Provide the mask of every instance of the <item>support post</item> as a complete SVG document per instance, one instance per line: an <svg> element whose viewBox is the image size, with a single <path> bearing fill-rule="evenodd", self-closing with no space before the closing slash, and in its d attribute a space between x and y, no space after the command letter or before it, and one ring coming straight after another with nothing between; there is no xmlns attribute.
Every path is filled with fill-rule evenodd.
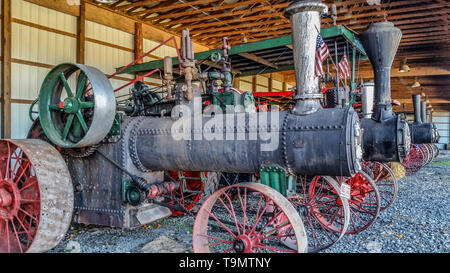
<svg viewBox="0 0 450 273"><path fill-rule="evenodd" d="M85 0L81 0L80 3L80 13L78 18L77 27L77 32L78 36L77 41L77 63L81 64L85 64L85 51L86 29L86 5Z"/></svg>
<svg viewBox="0 0 450 273"><path fill-rule="evenodd" d="M2 29L2 46L1 53L2 57L1 74L1 96L2 100L1 115L2 138L11 138L11 0L2 0L1 9L2 7L2 21L1 25Z"/></svg>
<svg viewBox="0 0 450 273"><path fill-rule="evenodd" d="M239 90L240 88L240 79L235 77L234 79L233 86L235 88Z"/></svg>
<svg viewBox="0 0 450 273"><path fill-rule="evenodd" d="M270 76L268 80L268 91L271 92L273 91L273 77L271 73Z"/></svg>
<svg viewBox="0 0 450 273"><path fill-rule="evenodd" d="M141 57L144 54L143 49L143 27L142 23L138 22L136 22L135 25L135 41L134 39L135 50L134 55L135 53L135 59L137 59ZM143 60L141 60L136 63L141 64L143 63Z"/></svg>

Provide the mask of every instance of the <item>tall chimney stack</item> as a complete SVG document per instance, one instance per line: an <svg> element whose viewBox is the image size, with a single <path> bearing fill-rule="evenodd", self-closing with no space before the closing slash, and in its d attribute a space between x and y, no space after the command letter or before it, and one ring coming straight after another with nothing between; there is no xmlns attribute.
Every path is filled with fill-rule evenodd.
<svg viewBox="0 0 450 273"><path fill-rule="evenodd" d="M390 119L393 115L392 111L391 98L390 75L391 67L401 39L402 33L400 29L396 28L392 22L385 21L371 24L367 30L361 35L361 41L373 67L375 78L375 105L372 117L375 120L380 121Z"/></svg>
<svg viewBox="0 0 450 273"><path fill-rule="evenodd" d="M322 108L319 100L322 99L322 93L320 92L318 79L315 75L315 62L317 37L320 32L320 16L328 13L328 9L327 5L318 0L295 1L286 8L284 14L291 22L295 71L296 81L296 91L293 98L296 102L292 112L298 115L304 115L313 113Z"/></svg>
<svg viewBox="0 0 450 273"><path fill-rule="evenodd" d="M414 114L414 124L419 124L423 123L421 116L421 95L419 94L415 94L417 95L412 95L413 100Z"/></svg>

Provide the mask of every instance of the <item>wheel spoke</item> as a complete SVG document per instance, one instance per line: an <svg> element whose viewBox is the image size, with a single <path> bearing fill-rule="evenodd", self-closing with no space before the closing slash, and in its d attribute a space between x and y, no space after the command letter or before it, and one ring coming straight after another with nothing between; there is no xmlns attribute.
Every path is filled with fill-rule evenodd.
<svg viewBox="0 0 450 273"><path fill-rule="evenodd" d="M26 170L30 167L30 162L27 162L27 163L26 167L22 170L21 174L16 178L15 183L17 184L20 180L24 174Z"/></svg>
<svg viewBox="0 0 450 273"><path fill-rule="evenodd" d="M222 204L225 209L231 214L234 220L238 236L239 234L240 236L240 233L238 221L235 215L233 207L231 203L231 201L230 200L231 212L228 208L223 201L222 198L219 197L218 199ZM227 197L229 199L228 195L226 194L225 194Z"/></svg>
<svg viewBox="0 0 450 273"><path fill-rule="evenodd" d="M228 228L218 219L216 217L213 213L206 210L207 213L217 222L229 233L236 239L238 237Z"/></svg>
<svg viewBox="0 0 450 273"><path fill-rule="evenodd" d="M24 252L22 248L22 245L19 239L15 226L12 220L11 223L11 224L13 228L14 232L17 242L18 245L21 253L23 253Z"/></svg>
<svg viewBox="0 0 450 273"><path fill-rule="evenodd" d="M93 108L94 106L94 102L89 101L87 102L80 102L80 108L84 109L89 108Z"/></svg>
<svg viewBox="0 0 450 273"><path fill-rule="evenodd" d="M74 97L74 96L67 81L63 72L62 71L59 75L60 78L63 83L64 86L67 93L69 97Z"/></svg>
<svg viewBox="0 0 450 273"><path fill-rule="evenodd" d="M52 105L48 105L48 108L51 110L58 110L58 111L62 109L60 105L61 104L50 104Z"/></svg>
<svg viewBox="0 0 450 273"><path fill-rule="evenodd" d="M79 110L76 114L82 128L85 133L86 134L88 130L88 127L80 111Z"/></svg>
<svg viewBox="0 0 450 273"><path fill-rule="evenodd" d="M80 73L79 78L78 76L77 91L76 98L79 99L80 99L83 94L83 90L84 91L86 87L87 77L85 73Z"/></svg>
<svg viewBox="0 0 450 273"><path fill-rule="evenodd" d="M61 139L64 141L66 141L70 128L72 125L75 115L71 114L69 117L65 126L64 129Z"/></svg>
<svg viewBox="0 0 450 273"><path fill-rule="evenodd" d="M37 218L28 212L21 208L18 209L27 215L32 219L36 221L37 224L39 221Z"/></svg>
<svg viewBox="0 0 450 273"><path fill-rule="evenodd" d="M223 239L210 236L201 234L197 235L199 236L207 238L218 241L224 244L227 243L233 243L233 241L228 241Z"/></svg>

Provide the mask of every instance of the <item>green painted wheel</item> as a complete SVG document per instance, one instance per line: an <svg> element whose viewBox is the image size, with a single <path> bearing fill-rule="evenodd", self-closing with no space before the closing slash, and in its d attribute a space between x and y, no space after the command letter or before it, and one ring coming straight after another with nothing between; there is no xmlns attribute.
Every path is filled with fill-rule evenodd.
<svg viewBox="0 0 450 273"><path fill-rule="evenodd" d="M108 79L102 72L95 68L78 64L64 63L57 66L51 70L45 79L42 85L39 96L39 116L42 127L46 135L53 144L65 148L85 147L97 144L107 135L113 124L115 113L115 99L113 89Z"/></svg>

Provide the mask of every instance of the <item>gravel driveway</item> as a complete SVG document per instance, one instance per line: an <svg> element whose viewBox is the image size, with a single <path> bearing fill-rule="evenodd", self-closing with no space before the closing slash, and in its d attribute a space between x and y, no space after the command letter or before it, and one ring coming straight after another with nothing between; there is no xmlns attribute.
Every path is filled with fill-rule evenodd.
<svg viewBox="0 0 450 273"><path fill-rule="evenodd" d="M342 240L332 247L324 251L328 253L368 253L372 252L391 253L424 253L439 252L450 253L450 151L442 151L435 161L423 168L413 176L406 177L400 180L398 196L394 204L385 211L381 212L375 223L366 230L358 234L345 236ZM164 219L143 227L130 230L124 230L116 228L93 227L74 224L59 245L49 252L117 253L139 252L145 246L145 252L192 252L192 233L193 219L188 216L183 216Z"/></svg>

